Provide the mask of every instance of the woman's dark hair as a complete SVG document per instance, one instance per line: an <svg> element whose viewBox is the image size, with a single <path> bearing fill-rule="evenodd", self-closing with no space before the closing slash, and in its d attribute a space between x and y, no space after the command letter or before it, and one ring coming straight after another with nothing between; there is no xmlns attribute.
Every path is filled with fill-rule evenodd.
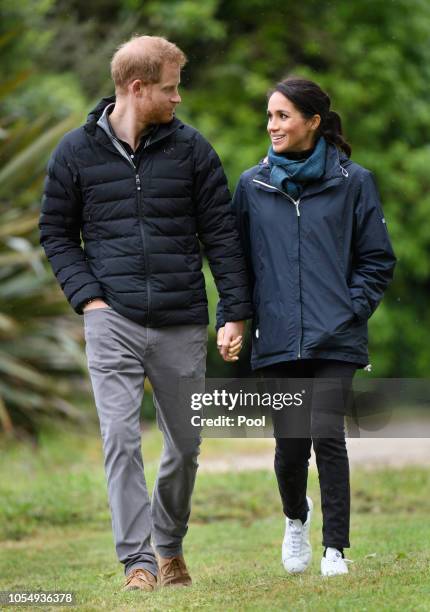
<svg viewBox="0 0 430 612"><path fill-rule="evenodd" d="M323 136L329 143L333 144L345 152L349 158L351 155L351 147L342 136L342 125L340 116L335 112L330 109L331 100L329 96L313 81L302 78L291 76L280 82L269 92L268 97L277 92L281 93L289 100L290 100L306 119L309 119L316 114L320 115L321 121L317 134Z"/></svg>

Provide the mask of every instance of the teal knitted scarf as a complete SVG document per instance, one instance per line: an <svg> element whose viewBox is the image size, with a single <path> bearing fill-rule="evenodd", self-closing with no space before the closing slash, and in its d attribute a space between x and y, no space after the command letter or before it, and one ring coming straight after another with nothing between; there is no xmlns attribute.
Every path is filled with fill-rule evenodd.
<svg viewBox="0 0 430 612"><path fill-rule="evenodd" d="M288 154L279 154L275 153L272 146L269 147L268 157L270 168L270 181L272 185L285 192L295 200L299 198L306 183L316 181L324 175L326 159L326 152L327 146L324 138L320 137L313 152L308 158L300 160L287 158Z"/></svg>

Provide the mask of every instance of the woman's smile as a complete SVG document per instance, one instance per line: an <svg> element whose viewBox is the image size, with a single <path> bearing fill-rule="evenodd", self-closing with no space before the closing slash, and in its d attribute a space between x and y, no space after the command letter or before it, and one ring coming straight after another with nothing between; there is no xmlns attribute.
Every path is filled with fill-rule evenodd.
<svg viewBox="0 0 430 612"><path fill-rule="evenodd" d="M272 142L274 145L279 143L283 141L287 136L288 135L271 135L271 138Z"/></svg>

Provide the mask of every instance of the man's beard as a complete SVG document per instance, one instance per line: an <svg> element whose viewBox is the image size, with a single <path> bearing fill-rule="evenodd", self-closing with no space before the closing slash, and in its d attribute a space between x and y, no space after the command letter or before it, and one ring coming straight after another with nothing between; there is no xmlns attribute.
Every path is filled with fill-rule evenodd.
<svg viewBox="0 0 430 612"><path fill-rule="evenodd" d="M175 109L169 110L171 109L167 109L165 110L160 112L160 110L158 109L154 109L154 111L151 115L151 123L159 124L160 123L169 123L174 118L175 114Z"/></svg>

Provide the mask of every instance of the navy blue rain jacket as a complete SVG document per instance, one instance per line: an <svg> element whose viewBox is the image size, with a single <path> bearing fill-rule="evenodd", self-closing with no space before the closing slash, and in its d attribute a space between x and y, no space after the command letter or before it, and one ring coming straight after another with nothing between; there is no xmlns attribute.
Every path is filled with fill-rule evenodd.
<svg viewBox="0 0 430 612"><path fill-rule="evenodd" d="M270 184L270 169L268 163L263 162L242 174L233 199L233 206L248 264L253 292L254 313L251 367L255 369L276 363L300 359L331 359L353 362L361 366L368 364L368 340L367 321L378 305L392 277L396 260L390 243L377 189L371 172L350 160L333 145L328 145L325 174L319 181L307 184L297 202ZM221 302L218 311L217 327L223 326L223 310Z"/></svg>

